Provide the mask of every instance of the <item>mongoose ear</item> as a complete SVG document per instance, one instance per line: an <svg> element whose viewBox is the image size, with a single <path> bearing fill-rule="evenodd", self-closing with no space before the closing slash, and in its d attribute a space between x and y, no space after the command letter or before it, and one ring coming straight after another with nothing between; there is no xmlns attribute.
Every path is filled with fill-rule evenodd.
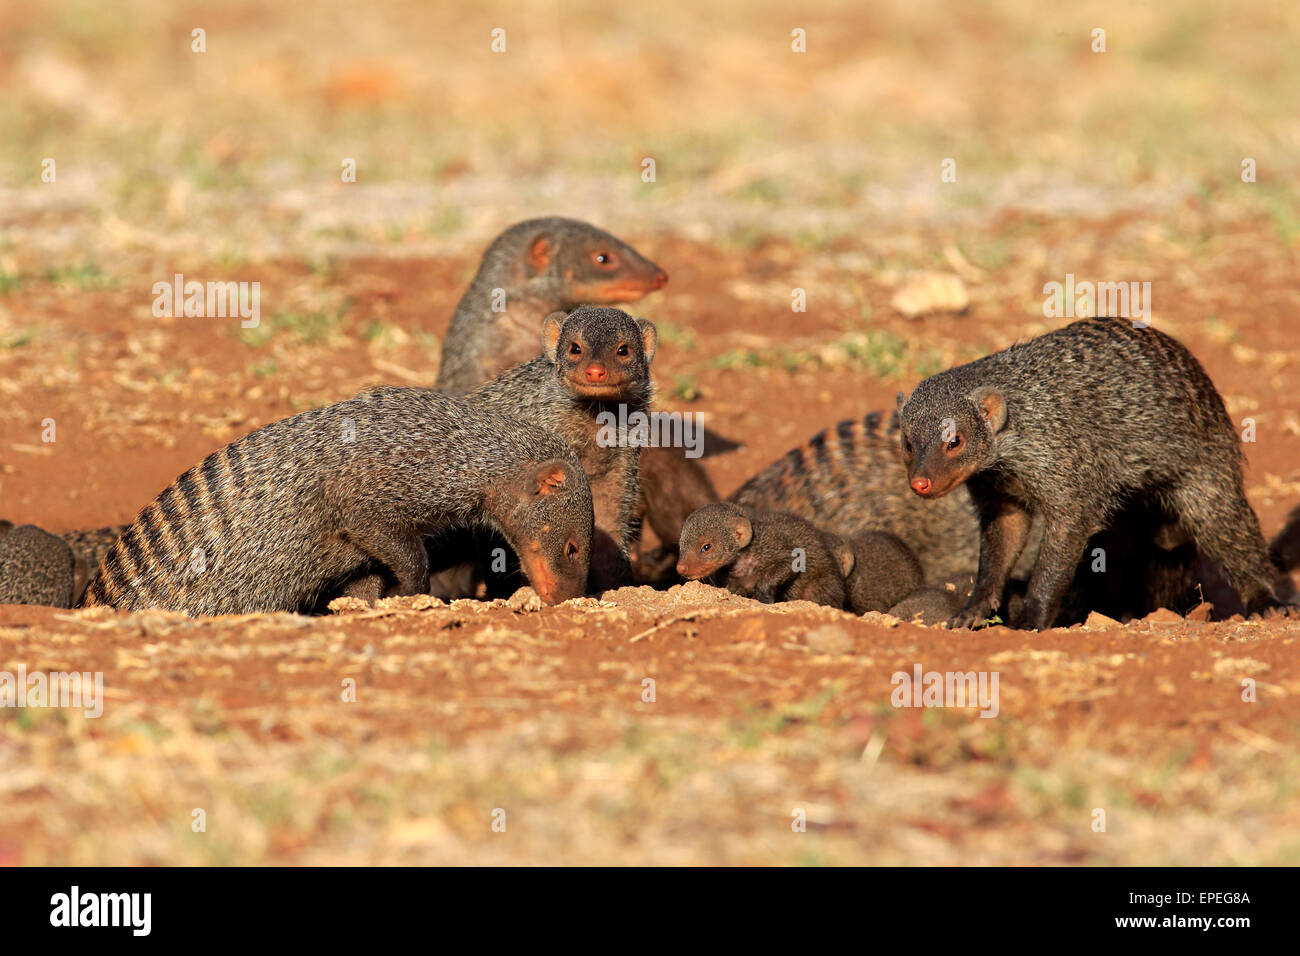
<svg viewBox="0 0 1300 956"><path fill-rule="evenodd" d="M536 484L534 495L539 497L546 496L563 491L572 477L572 473L568 464L561 459L553 459L540 466L536 474Z"/></svg>
<svg viewBox="0 0 1300 956"><path fill-rule="evenodd" d="M834 545L832 552L840 564L842 574L846 579L851 573L856 563L856 557L851 546L842 539L836 537L832 539Z"/></svg>
<svg viewBox="0 0 1300 956"><path fill-rule="evenodd" d="M745 517L741 516L734 519L732 526L732 532L739 547L742 548L746 547L752 539L753 533L751 522Z"/></svg>
<svg viewBox="0 0 1300 956"><path fill-rule="evenodd" d="M1004 396L995 388L986 386L975 390L970 396L982 418L987 422L991 433L996 434L1006 425L1007 411Z"/></svg>
<svg viewBox="0 0 1300 956"><path fill-rule="evenodd" d="M544 319L542 333L543 351L546 357L552 364L558 361L557 350L563 324L568 316L562 311L557 311L550 314Z"/></svg>
<svg viewBox="0 0 1300 956"><path fill-rule="evenodd" d="M900 414L907 401L908 396L903 392L901 391L896 394L896 409Z"/></svg>
<svg viewBox="0 0 1300 956"><path fill-rule="evenodd" d="M646 364L648 366L652 361L657 349L658 336L656 327L648 320L639 317L636 321L641 333Z"/></svg>
<svg viewBox="0 0 1300 956"><path fill-rule="evenodd" d="M553 243L548 235L542 234L532 240L525 254L525 261L535 275L546 270L552 261L554 253Z"/></svg>

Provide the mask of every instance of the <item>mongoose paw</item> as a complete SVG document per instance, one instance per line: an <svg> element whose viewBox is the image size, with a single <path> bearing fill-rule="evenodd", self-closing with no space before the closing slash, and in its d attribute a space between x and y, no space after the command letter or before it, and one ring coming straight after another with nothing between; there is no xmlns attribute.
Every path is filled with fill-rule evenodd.
<svg viewBox="0 0 1300 956"><path fill-rule="evenodd" d="M996 610L989 601L977 601L969 604L950 619L947 624L948 629L976 629L994 622L995 618L1000 621L996 614Z"/></svg>

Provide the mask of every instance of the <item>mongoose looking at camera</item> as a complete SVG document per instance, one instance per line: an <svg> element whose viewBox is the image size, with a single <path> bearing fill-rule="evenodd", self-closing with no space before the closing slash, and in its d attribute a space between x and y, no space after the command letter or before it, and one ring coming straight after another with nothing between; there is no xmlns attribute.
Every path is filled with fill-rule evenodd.
<svg viewBox="0 0 1300 956"><path fill-rule="evenodd" d="M980 520L980 559L974 592L950 624L966 628L990 618L998 609L1008 577L1025 544L1033 517L1042 518L1043 534L1017 626L1034 629L1050 627L1091 536L1103 530L1126 501L1153 498L1207 556L1219 563L1247 608L1254 611L1273 601L1273 569L1256 517L1242 490L1242 451L1221 397L1196 359L1178 341L1161 332L1113 319L1088 319L924 380L909 397L899 394L902 454L911 491L922 498L937 499L965 486Z"/></svg>
<svg viewBox="0 0 1300 956"><path fill-rule="evenodd" d="M650 369L659 341L653 324L617 309L583 307L567 315L560 311L547 316L541 327L542 355L510 370L466 396L468 402L525 420L552 432L567 442L584 470L591 490L595 518L588 589L595 593L632 583L627 552L637 534L638 461L641 450L633 436L619 432L617 422L635 421L634 413L648 413L651 394Z"/></svg>
<svg viewBox="0 0 1300 956"><path fill-rule="evenodd" d="M85 603L127 609L162 608L195 615L304 610L315 606L319 598L362 573L381 571L395 578L399 595L427 591L428 561L422 536L465 525L485 525L500 532L517 554L532 586L544 601L556 603L584 593L592 528L592 503L587 481L575 457L561 438L525 423L423 388L377 387L344 401L269 424L226 446L183 474L148 506L109 551L88 588Z"/></svg>
<svg viewBox="0 0 1300 956"><path fill-rule="evenodd" d="M679 544L678 573L689 579L711 578L734 593L767 603L802 600L839 608L845 607L844 570L845 562L839 542L797 516L774 512L757 512L729 503L712 503L700 509L685 522Z"/></svg>

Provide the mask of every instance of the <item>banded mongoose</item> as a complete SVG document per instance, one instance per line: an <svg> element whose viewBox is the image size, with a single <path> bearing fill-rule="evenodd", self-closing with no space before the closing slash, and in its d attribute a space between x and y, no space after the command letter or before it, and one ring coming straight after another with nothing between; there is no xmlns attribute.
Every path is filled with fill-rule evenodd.
<svg viewBox="0 0 1300 956"><path fill-rule="evenodd" d="M1032 518L1041 517L1045 528L1017 626L1041 630L1052 624L1091 537L1105 529L1120 506L1132 497L1155 496L1204 553L1220 564L1248 610L1273 602L1273 570L1257 519L1242 490L1242 450L1221 398L1200 364L1181 343L1162 332L1114 319L1087 319L926 379L908 397L899 393L902 453L911 490L923 498L936 499L966 486L980 516L980 563L974 591L951 625L968 627L992 617L1000 605L1002 591L1026 543Z"/></svg>
<svg viewBox="0 0 1300 956"><path fill-rule="evenodd" d="M905 621L916 622L931 626L947 623L959 610L963 604L957 593L938 586L925 586L917 589L893 606L888 609L887 614Z"/></svg>
<svg viewBox="0 0 1300 956"><path fill-rule="evenodd" d="M845 573L845 587L848 607L856 614L885 611L924 584L924 577L920 563L907 545L895 535L880 531L865 531L847 538L849 549L849 568Z"/></svg>
<svg viewBox="0 0 1300 956"><path fill-rule="evenodd" d="M269 424L217 451L181 476L146 508L110 550L87 590L85 604L131 609L164 608L196 615L305 610L361 573L381 569L396 579L398 594L419 594L428 588L428 561L422 537L467 524L496 528L515 550L536 593L550 604L584 593L592 527L591 495L580 464L561 438L526 423L426 389L383 386L363 391L354 398Z"/></svg>
<svg viewBox="0 0 1300 956"><path fill-rule="evenodd" d="M31 524L14 527L10 521L0 521L0 604L28 604L68 608L72 606L78 570L77 560L71 548L61 539Z"/></svg>
<svg viewBox="0 0 1300 956"><path fill-rule="evenodd" d="M676 578L675 571L682 528L692 514L706 505L719 501L720 497L711 479L698 460L684 458L676 448L642 448L638 471L641 496L638 505L639 519L653 530L659 545L651 550L643 538L638 540L633 554L634 570L638 583L661 584Z"/></svg>
<svg viewBox="0 0 1300 956"><path fill-rule="evenodd" d="M468 402L522 419L555 433L569 445L584 470L591 490L595 518L588 585L593 594L632 583L627 552L637 537L638 461L641 450L634 432L638 416L647 414L651 396L650 367L657 349L657 333L653 324L614 308L581 307L567 315L561 311L545 317L541 331L542 354L510 370L466 396ZM620 433L620 422L630 427Z"/></svg>
<svg viewBox="0 0 1300 956"><path fill-rule="evenodd" d="M680 540L678 571L684 579L710 579L735 593L767 603L802 600L839 608L845 607L844 571L845 561L833 538L797 516L776 512L758 512L721 501L701 508L686 521Z"/></svg>
<svg viewBox="0 0 1300 956"><path fill-rule="evenodd" d="M544 318L555 311L569 312L581 305L610 305L636 301L667 284L666 272L618 238L585 222L552 216L520 222L506 230L487 248L475 277L461 299L443 343L441 364L435 387L452 395L466 393L515 365L529 361L537 354L537 342Z"/></svg>
<svg viewBox="0 0 1300 956"><path fill-rule="evenodd" d="M904 468L898 458L898 417L873 412L859 419L843 420L791 450L744 483L726 500L756 510L784 511L848 537L867 531L888 531L903 541L919 560L928 580L937 581L974 570L978 563L978 522L964 488L938 501L925 501L907 491Z"/></svg>

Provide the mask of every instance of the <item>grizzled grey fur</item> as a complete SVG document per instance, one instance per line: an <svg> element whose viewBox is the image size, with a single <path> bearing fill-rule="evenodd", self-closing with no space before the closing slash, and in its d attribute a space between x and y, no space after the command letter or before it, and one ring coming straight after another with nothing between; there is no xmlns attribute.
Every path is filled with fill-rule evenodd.
<svg viewBox="0 0 1300 956"><path fill-rule="evenodd" d="M382 569L396 580L400 594L426 591L429 570L422 536L465 525L490 526L501 533L518 554L531 583L545 601L558 602L584 593L592 527L591 493L579 463L562 439L529 424L426 389L377 387L349 399L264 426L207 457L160 494L112 546L88 588L85 603L129 609L160 608L202 614L304 610L363 571Z"/></svg>

